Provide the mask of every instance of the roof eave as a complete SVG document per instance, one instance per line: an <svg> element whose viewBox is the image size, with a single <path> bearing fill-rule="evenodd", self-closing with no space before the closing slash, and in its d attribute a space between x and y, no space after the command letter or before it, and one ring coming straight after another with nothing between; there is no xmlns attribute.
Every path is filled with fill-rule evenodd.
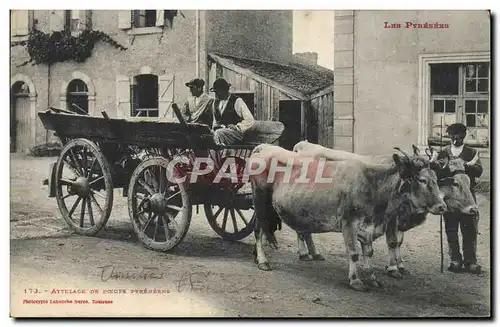
<svg viewBox="0 0 500 327"><path fill-rule="evenodd" d="M218 63L225 67L235 71L238 73L248 76L259 82L269 85L292 97L297 98L301 100L306 101L310 100L310 96L300 91L293 89L278 82L264 77L248 69L241 67L235 63L230 59L222 57L215 53L209 53L208 55L214 60Z"/></svg>

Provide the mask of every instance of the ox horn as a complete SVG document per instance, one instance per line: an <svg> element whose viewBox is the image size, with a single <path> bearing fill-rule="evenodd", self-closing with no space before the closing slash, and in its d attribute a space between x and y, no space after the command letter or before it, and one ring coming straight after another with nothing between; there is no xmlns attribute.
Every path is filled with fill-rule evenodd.
<svg viewBox="0 0 500 327"><path fill-rule="evenodd" d="M394 147L395 150L399 151L404 154L406 158L410 159L407 153L399 148L400 147Z"/></svg>

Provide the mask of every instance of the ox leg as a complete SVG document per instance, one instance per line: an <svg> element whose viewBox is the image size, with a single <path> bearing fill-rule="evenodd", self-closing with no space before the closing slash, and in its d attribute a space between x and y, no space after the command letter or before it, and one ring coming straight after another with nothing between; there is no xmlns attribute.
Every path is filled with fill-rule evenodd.
<svg viewBox="0 0 500 327"><path fill-rule="evenodd" d="M397 233L397 224L396 226L397 221L392 221L387 225L386 236L386 241L388 249L388 264L386 267L386 274L390 277L400 279L403 277L398 268L396 250L398 246Z"/></svg>
<svg viewBox="0 0 500 327"><path fill-rule="evenodd" d="M359 255L356 250L357 232L357 221L353 221L347 224L344 220L342 227L343 236L349 259L349 279L350 287L358 291L366 291L367 289L361 280L358 275L357 268L357 262L359 258Z"/></svg>
<svg viewBox="0 0 500 327"><path fill-rule="evenodd" d="M361 246L363 254L364 263L363 268L365 274L369 275L369 279L367 280L367 284L373 287L382 287L382 283L381 282L377 280L371 260L374 252L373 250L372 243L362 243Z"/></svg>
<svg viewBox="0 0 500 327"><path fill-rule="evenodd" d="M397 246L395 250L396 260L398 269L401 274L409 274L409 272L404 266L401 254L401 249L404 237L404 233L405 232L397 230L396 233L397 242Z"/></svg>
<svg viewBox="0 0 500 327"><path fill-rule="evenodd" d="M318 261L324 261L325 259L317 250L314 243L312 238L312 234L306 234L305 237L305 241L307 245L309 253L312 257L313 260Z"/></svg>
<svg viewBox="0 0 500 327"><path fill-rule="evenodd" d="M259 229L255 231L255 235L256 241L254 255L254 260L257 265L257 267L261 270L267 271L272 270L269 264L266 256L264 250L264 235L263 230Z"/></svg>
<svg viewBox="0 0 500 327"><path fill-rule="evenodd" d="M256 185L255 181L252 181L252 189L253 197L256 219L255 218L254 233L256 241L253 256L254 254L254 260L260 270L268 271L272 269L271 268L268 262L265 254L264 249L265 234L263 228L266 224L265 219L267 218L266 214L266 205L267 201L266 196L268 196L266 190L262 189Z"/></svg>
<svg viewBox="0 0 500 327"><path fill-rule="evenodd" d="M299 256L299 260L304 261L311 261L312 259L310 255L309 254L308 248L306 247L306 243L305 238L307 237L306 234L299 233L297 232L298 252Z"/></svg>

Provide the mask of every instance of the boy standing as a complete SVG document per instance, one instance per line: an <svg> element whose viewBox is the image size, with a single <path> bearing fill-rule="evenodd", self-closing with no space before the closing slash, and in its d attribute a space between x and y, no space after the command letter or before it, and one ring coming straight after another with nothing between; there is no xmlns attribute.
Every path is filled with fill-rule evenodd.
<svg viewBox="0 0 500 327"><path fill-rule="evenodd" d="M444 216L446 234L449 247L449 252L451 263L448 270L452 272L460 272L464 270L471 273L477 274L481 274L481 266L477 264L476 249L477 240L479 215L468 215L461 213L446 212ZM444 148L438 157L448 156L450 160L457 159L462 159L464 162L465 172L469 177L471 182L470 186L473 197L476 200L474 189L476 183L475 179L480 177L483 170L478 151L464 144L464 140L467 130L466 126L460 123L456 123L449 126L446 131L451 136L451 144ZM462 235L463 258L460 250L458 231L459 225Z"/></svg>

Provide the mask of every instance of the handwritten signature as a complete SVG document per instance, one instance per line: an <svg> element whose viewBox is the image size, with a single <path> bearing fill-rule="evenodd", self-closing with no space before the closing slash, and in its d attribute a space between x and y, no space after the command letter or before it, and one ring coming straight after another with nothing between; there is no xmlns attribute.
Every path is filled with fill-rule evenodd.
<svg viewBox="0 0 500 327"><path fill-rule="evenodd" d="M145 279L143 280L152 279L164 279L165 273L160 271L160 269L156 267L141 267L139 271L127 270L120 270L112 265L107 265L102 267L98 267L101 271L100 278L101 276L101 281L106 282L111 279L111 280L126 279Z"/></svg>
<svg viewBox="0 0 500 327"><path fill-rule="evenodd" d="M225 274L212 272L208 271L209 272L201 272L185 273L178 279L174 280L174 284L177 292L194 292L217 293L238 293L243 291L247 291L251 292L256 291L255 287L256 281L255 277L248 275Z"/></svg>
<svg viewBox="0 0 500 327"><path fill-rule="evenodd" d="M99 267L100 271L100 278L102 282L121 279L130 280L165 280L166 285L173 282L173 291L182 292L227 293L238 293L244 291L252 292L256 290L256 281L255 277L248 275L225 273L218 273L210 271L190 272L182 273L179 277L173 276L157 267L142 267L135 270L123 270L111 265ZM172 276L173 280L166 280Z"/></svg>

